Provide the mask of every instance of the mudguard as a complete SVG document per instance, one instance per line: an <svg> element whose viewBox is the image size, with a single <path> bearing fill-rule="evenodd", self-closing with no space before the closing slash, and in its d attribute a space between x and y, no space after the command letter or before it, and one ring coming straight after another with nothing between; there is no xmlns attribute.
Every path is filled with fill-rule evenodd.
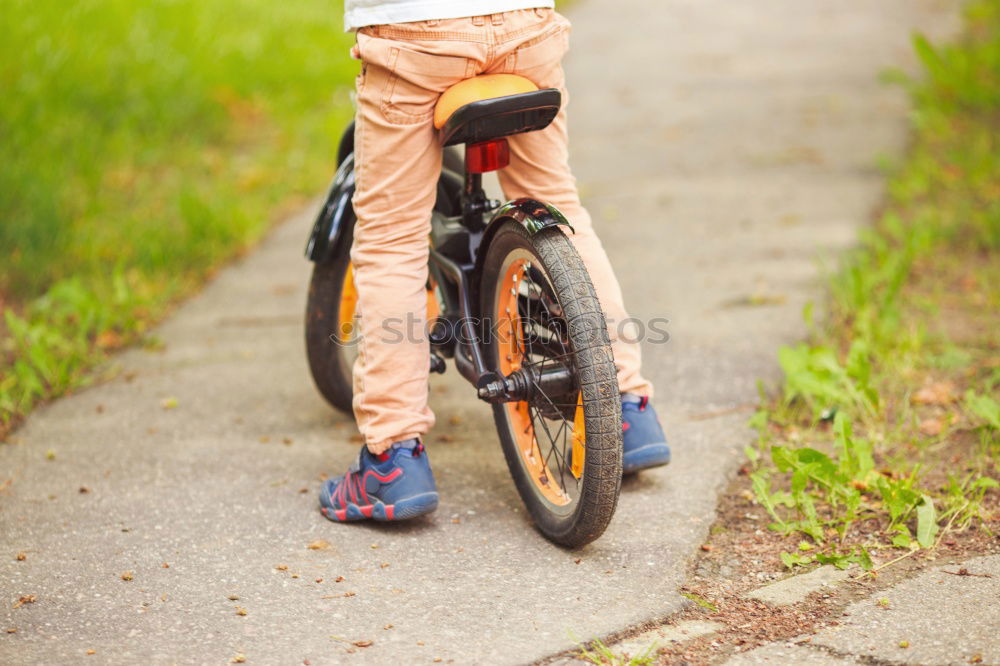
<svg viewBox="0 0 1000 666"><path fill-rule="evenodd" d="M540 202L530 198L522 198L508 202L500 207L493 216L484 231L477 253L476 265L477 269L481 269L483 261L493 235L505 220L511 219L523 225L529 234L533 235L544 229L555 226L565 226L574 231L572 226L561 212L553 205Z"/></svg>
<svg viewBox="0 0 1000 666"><path fill-rule="evenodd" d="M338 242L343 235L342 230L348 225L353 223L354 214L352 200L355 188L354 159L352 151L341 163L329 189L324 203L314 223L306 248L305 254L308 259L317 263L325 263L333 259Z"/></svg>
<svg viewBox="0 0 1000 666"><path fill-rule="evenodd" d="M355 123L352 121L345 129L340 140L337 157L338 169L329 188L323 205L318 214L311 231L305 253L309 260L319 263L324 263L332 259L339 239L343 236L342 229L353 221L354 214L351 202L355 187L354 164L353 156Z"/></svg>
<svg viewBox="0 0 1000 666"><path fill-rule="evenodd" d="M339 250L338 244L346 235L344 229L350 227L355 221L352 199L355 189L354 156L354 122L345 129L338 150L338 169L310 233L305 253L306 257L313 262L322 263L332 260ZM458 151L450 148L444 150L444 169L439 180L435 209L447 216L457 215L459 211L458 205L462 184L458 175L464 170L462 154Z"/></svg>
<svg viewBox="0 0 1000 666"><path fill-rule="evenodd" d="M563 214L553 205L540 202L530 198L523 198L514 200L502 205L494 215L489 224L487 230L497 224L503 218L510 218L521 223L532 235L545 228L556 225L565 225L573 229Z"/></svg>

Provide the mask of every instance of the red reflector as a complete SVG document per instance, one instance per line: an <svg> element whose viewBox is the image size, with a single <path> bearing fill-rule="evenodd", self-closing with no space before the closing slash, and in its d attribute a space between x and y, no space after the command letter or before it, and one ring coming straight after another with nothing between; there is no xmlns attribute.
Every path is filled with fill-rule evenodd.
<svg viewBox="0 0 1000 666"><path fill-rule="evenodd" d="M466 170L471 173L480 174L504 168L509 164L510 158L508 141L504 138L466 146Z"/></svg>

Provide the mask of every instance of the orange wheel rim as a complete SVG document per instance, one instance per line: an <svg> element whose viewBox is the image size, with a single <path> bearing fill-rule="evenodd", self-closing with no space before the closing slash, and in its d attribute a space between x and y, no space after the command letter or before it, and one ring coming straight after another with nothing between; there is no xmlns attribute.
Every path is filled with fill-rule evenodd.
<svg viewBox="0 0 1000 666"><path fill-rule="evenodd" d="M349 262L344 277L339 308L338 332L341 343L348 343L354 331L354 318L357 306L358 296L353 277L353 264Z"/></svg>
<svg viewBox="0 0 1000 666"><path fill-rule="evenodd" d="M348 343L355 330L354 318L356 313L358 299L358 295L353 276L353 264L349 262L345 271L339 307L338 334L341 342ZM437 295L436 284L432 278L428 280L426 291L427 295L427 321L432 321L440 316L441 310Z"/></svg>
<svg viewBox="0 0 1000 666"><path fill-rule="evenodd" d="M585 449L586 438L585 423L582 396L582 392L578 394L577 404L574 417L572 437L572 454L570 470L573 475L576 479L580 479L582 475L584 467L586 447Z"/></svg>
<svg viewBox="0 0 1000 666"><path fill-rule="evenodd" d="M427 321L432 322L441 315L441 308L437 296L436 282L430 277L427 284Z"/></svg>
<svg viewBox="0 0 1000 666"><path fill-rule="evenodd" d="M499 358L498 368L505 376L521 368L525 360L524 347L524 333L518 309L518 298L521 281L526 274L529 263L526 259L516 259L507 268L500 283L497 301L497 327ZM530 405L527 401L504 403L520 459L535 486L545 499L558 506L565 506L571 502L571 498L560 486L549 467L537 441Z"/></svg>

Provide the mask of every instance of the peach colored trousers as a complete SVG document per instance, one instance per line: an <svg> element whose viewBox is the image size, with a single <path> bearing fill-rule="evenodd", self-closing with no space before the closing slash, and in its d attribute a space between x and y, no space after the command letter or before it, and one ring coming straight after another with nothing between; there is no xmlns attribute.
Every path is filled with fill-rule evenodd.
<svg viewBox="0 0 1000 666"><path fill-rule="evenodd" d="M568 163L565 82L560 60L568 48L569 21L551 9L526 9L485 16L364 27L358 31L356 51L363 64L357 80L357 107L355 136L356 184L353 205L358 219L351 254L359 302L361 340L354 370L354 410L358 426L371 452L379 453L395 441L423 435L433 426L434 416L428 406L429 344L425 332L430 222L442 160L442 145L431 119L440 94L457 82L482 73L517 73L544 88L558 88L563 92L564 108L548 129L510 137L510 164L497 175L506 198L530 197L556 205L566 216L576 232L569 235L589 271L608 320L620 391L650 396L653 387L640 374L640 348L624 306L621 289L587 211L582 207Z"/></svg>

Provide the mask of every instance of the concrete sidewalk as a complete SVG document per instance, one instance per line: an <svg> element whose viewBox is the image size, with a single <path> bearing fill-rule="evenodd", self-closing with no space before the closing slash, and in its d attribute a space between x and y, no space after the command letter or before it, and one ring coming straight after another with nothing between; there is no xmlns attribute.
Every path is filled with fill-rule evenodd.
<svg viewBox="0 0 1000 666"><path fill-rule="evenodd" d="M756 646L726 633L733 628L734 615L725 619L711 614L699 619L683 616L607 644L605 650L625 664L635 657L659 655L660 663L721 663L727 666L751 666L757 664L806 664L822 666L917 664L932 666L948 664L1000 664L1000 605L1000 555L994 554L961 560L945 559L916 571L890 585L856 598L852 603L828 609L823 622L812 626L808 621L792 628L802 633ZM787 626L788 618L781 615L796 608L808 616L808 605L820 598L828 601L865 578L858 567L849 572L827 565L748 591L741 596L762 601L774 611L772 622ZM575 649L545 662L545 666L574 666L593 662ZM734 620L745 627L761 618L750 613ZM701 638L701 645L691 644Z"/></svg>
<svg viewBox="0 0 1000 666"><path fill-rule="evenodd" d="M230 268L156 331L166 350L125 352L120 378L37 411L17 435L17 444L0 449L0 663L71 664L93 651L98 663L225 663L239 654L249 663L528 662L634 624L667 616L686 603L677 593L687 559L713 520L716 494L739 461L758 379L776 377L775 349L803 334L800 309L816 293L817 259L847 247L882 196L875 155L899 153L905 142L905 99L876 81L885 66L910 63L910 30L938 32L954 27L956 0L757 0L739 3L720 0L582 0L573 6L573 49L568 59L574 166L636 317L669 317L672 343L646 348L647 373L655 382L674 448L674 465L625 482L616 518L604 538L576 553L555 548L533 531L508 476L488 410L454 371L432 381L439 426L427 440L443 499L432 518L401 525L333 525L317 512L319 473L339 474L357 453L352 424L325 406L310 383L304 356L301 321L310 266L301 257L311 215L305 214L279 227L257 252Z"/></svg>
<svg viewBox="0 0 1000 666"><path fill-rule="evenodd" d="M805 663L835 666L861 664L925 664L931 666L949 664L998 664L1000 658L1000 554L972 559L960 564L940 565L853 604L844 611L842 621L811 636L803 636L785 643L773 643L734 657L726 662L726 666Z"/></svg>

